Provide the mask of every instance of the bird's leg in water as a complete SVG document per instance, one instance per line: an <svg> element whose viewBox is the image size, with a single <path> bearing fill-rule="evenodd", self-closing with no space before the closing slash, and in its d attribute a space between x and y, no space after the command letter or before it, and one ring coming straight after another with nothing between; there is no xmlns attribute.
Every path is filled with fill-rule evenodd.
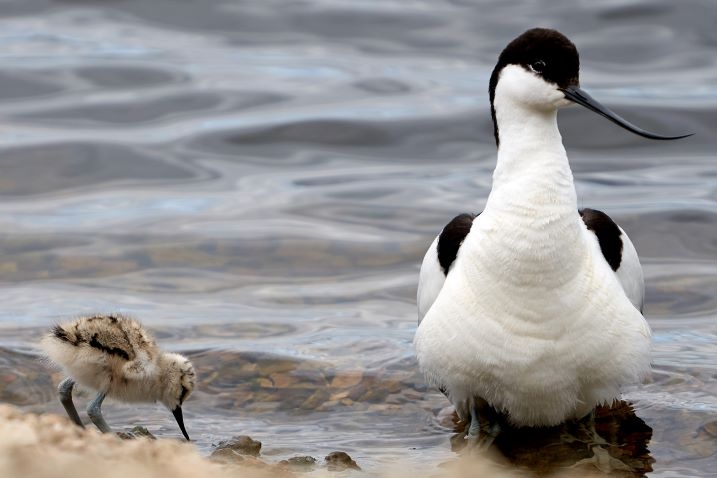
<svg viewBox="0 0 717 478"><path fill-rule="evenodd" d="M476 399L474 403L470 404L470 414L471 420L468 432L465 438L480 448L488 448L499 434L501 430L499 415L488 403L481 399ZM482 418L485 423L480 423Z"/></svg>

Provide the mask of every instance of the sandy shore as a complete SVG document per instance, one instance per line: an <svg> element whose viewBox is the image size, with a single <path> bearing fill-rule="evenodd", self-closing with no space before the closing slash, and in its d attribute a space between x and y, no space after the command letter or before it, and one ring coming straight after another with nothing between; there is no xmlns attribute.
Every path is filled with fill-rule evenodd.
<svg viewBox="0 0 717 478"><path fill-rule="evenodd" d="M182 478L212 477L217 478L233 477L350 476L416 477L415 473L402 472L399 463L394 470L377 473L369 471L344 471L337 474L323 467L309 473L296 472L280 464L270 464L250 456L237 456L237 460L219 461L201 456L191 444L174 440L141 438L130 440L124 440L109 434L104 435L92 428L80 429L64 417L52 414L29 414L9 405L0 404L0 478L44 478L59 477L88 478L157 478L161 477ZM452 462L441 464L432 470L427 470L423 476L440 477L520 477L533 476L529 472L502 465L496 460L479 459L475 457L463 457ZM569 470L559 476L578 476ZM590 475L583 470L578 474L583 478Z"/></svg>
<svg viewBox="0 0 717 478"><path fill-rule="evenodd" d="M113 435L104 435L93 429L81 429L62 417L51 414L38 415L26 414L9 405L0 405L0 476L7 478L47 478L51 477L96 478L145 478L156 477L193 478L205 476L216 478L244 476L272 476L261 470L218 464L200 456L191 444L170 440L151 440L147 439L123 440Z"/></svg>

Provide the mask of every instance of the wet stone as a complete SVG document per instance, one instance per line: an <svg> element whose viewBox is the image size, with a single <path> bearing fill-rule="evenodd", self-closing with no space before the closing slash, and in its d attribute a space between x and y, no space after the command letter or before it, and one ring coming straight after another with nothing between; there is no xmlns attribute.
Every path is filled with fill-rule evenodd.
<svg viewBox="0 0 717 478"><path fill-rule="evenodd" d="M300 408L304 410L313 410L317 409L324 403L329 399L329 392L324 389L318 389L307 398L301 403Z"/></svg>
<svg viewBox="0 0 717 478"><path fill-rule="evenodd" d="M289 471L300 472L305 472L312 471L315 467L317 460L310 456L296 456L279 462L279 467L283 468Z"/></svg>
<svg viewBox="0 0 717 478"><path fill-rule="evenodd" d="M363 377L362 371L348 371L346 372L338 373L331 381L330 388L339 389L346 389L360 384Z"/></svg>
<svg viewBox="0 0 717 478"><path fill-rule="evenodd" d="M240 455L229 448L225 448L221 449L218 449L211 453L209 459L216 462L230 464L235 464L239 463L244 460L244 455Z"/></svg>
<svg viewBox="0 0 717 478"><path fill-rule="evenodd" d="M418 372L404 372L393 368L372 373L357 369L338 370L321 362L305 361L262 353L244 353L222 352L217 354L199 354L192 357L198 370L198 375L203 377L202 388L217 394L217 402L223 408L242 408L252 413L263 414L281 411L293 414L305 414L315 411L328 411L345 407L367 410L384 410L414 401L407 394L422 400L424 393L415 387L423 382Z"/></svg>
<svg viewBox="0 0 717 478"><path fill-rule="evenodd" d="M483 455L487 457L495 456L505 463L523 469L529 469L536 476L552 476L568 469L580 470L576 476L593 473L597 470L607 475L631 477L644 476L652 471L654 460L649 453L648 444L652 436L652 429L634 413L633 407L627 402L621 401L609 406L599 407L595 410L593 422L589 416L581 420L567 421L554 427L514 427L503 423L500 433L490 445L490 453ZM450 440L452 450L464 457L475 455L476 447L484 444L465 439L467 423L458 420L456 415L454 434Z"/></svg>
<svg viewBox="0 0 717 478"><path fill-rule="evenodd" d="M326 456L325 459L326 464L329 471L343 471L349 469L357 470L361 470L357 463L346 453L341 451L335 451Z"/></svg>
<svg viewBox="0 0 717 478"><path fill-rule="evenodd" d="M126 440L141 438L156 440L156 438L147 428L138 425L134 427L128 432L117 432L116 435L120 438Z"/></svg>
<svg viewBox="0 0 717 478"><path fill-rule="evenodd" d="M232 437L231 439L219 442L211 456L214 458L231 458L237 455L246 455L255 457L259 455L262 444L261 442L254 440L251 437L244 435Z"/></svg>
<svg viewBox="0 0 717 478"><path fill-rule="evenodd" d="M272 465L268 464L257 457L246 455L242 455L226 447L225 449L217 450L210 455L209 460L226 465L235 465L243 467L247 467L257 469L265 469L272 468Z"/></svg>
<svg viewBox="0 0 717 478"><path fill-rule="evenodd" d="M717 421L712 421L698 427L695 433L687 434L680 438L681 445L690 451L694 456L704 458L717 455Z"/></svg>
<svg viewBox="0 0 717 478"><path fill-rule="evenodd" d="M713 421L705 424L698 428L698 436L703 435L713 438L717 438L717 421Z"/></svg>
<svg viewBox="0 0 717 478"><path fill-rule="evenodd" d="M132 428L131 433L136 437L141 437L151 439L156 439L156 438L147 428L138 425Z"/></svg>

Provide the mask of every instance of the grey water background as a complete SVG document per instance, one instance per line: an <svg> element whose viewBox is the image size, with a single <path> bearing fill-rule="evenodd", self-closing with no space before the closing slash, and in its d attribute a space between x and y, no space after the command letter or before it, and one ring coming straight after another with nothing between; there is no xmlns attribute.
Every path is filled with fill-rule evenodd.
<svg viewBox="0 0 717 478"><path fill-rule="evenodd" d="M61 411L52 387L61 378L38 360L34 345L51 324L85 313L124 312L143 320L165 348L189 354L199 366L200 386L184 407L187 428L202 452L231 435L247 434L264 442L263 455L276 460L297 454L321 455L343 449L369 471L396 464L428 470L455 456L448 441L452 432L437 416L448 403L437 391L427 388L416 371L411 342L416 324L415 294L420 260L436 233L458 212L481 210L489 191L495 156L486 85L498 53L514 36L533 26L555 27L571 38L580 50L582 87L639 126L665 134L696 133L685 141L655 142L635 137L582 108L561 111L560 124L574 172L581 205L606 210L629 233L641 256L647 284L646 315L654 331L654 375L651 383L626 390L638 416L653 429L649 447L655 476L715 476L717 397L717 168L714 129L717 119L717 5L712 1L332 1L26 0L0 2L0 399L32 411ZM118 429L140 423L162 436L179 435L170 414L159 407L106 404L107 421ZM89 395L77 398L81 410Z"/></svg>

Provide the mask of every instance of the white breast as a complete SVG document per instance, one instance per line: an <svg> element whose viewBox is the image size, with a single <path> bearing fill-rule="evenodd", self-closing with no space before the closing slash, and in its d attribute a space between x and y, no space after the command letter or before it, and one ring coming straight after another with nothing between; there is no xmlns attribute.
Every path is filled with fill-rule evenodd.
<svg viewBox="0 0 717 478"><path fill-rule="evenodd" d="M569 214L575 225L558 221L554 224L555 244L545 243L542 233L539 238L504 215L493 215L487 210L477 218L443 287L418 328L415 343L420 366L434 384L446 388L454 404L470 401L472 397L481 397L500 410L508 412L510 420L519 425L554 425L570 417L583 415L599 403L610 401L618 395L620 385L640 380L649 368L649 327L624 294L613 272L603 260L599 249L581 228L574 210Z"/></svg>
<svg viewBox="0 0 717 478"><path fill-rule="evenodd" d="M569 418L583 416L598 404L611 401L618 396L621 385L640 381L649 370L650 352L650 333L646 321L626 296L615 274L604 259L596 240L585 227L577 212L575 193L569 168L559 165L559 152L549 152L543 157L534 154L532 164L522 167L521 175L512 170L509 182L497 177L485 210L476 218L440 291L418 328L414 342L420 366L430 381L446 390L459 411L475 397L480 397L508 415L509 420L518 425L555 425ZM505 178L507 169L495 172Z"/></svg>
<svg viewBox="0 0 717 478"><path fill-rule="evenodd" d="M485 400L518 426L556 425L567 419L585 415L598 404L615 400L622 385L638 382L650 371L650 330L645 320L630 300L617 277L604 258L594 235L587 230L579 215L572 174L557 126L557 108L566 101L554 86L518 66L509 65L501 70L493 104L501 142L492 187L484 212L475 219L446 278L429 309L420 303L422 318L414 340L418 361L429 381L445 390L464 419L475 397ZM422 287L435 292L440 282L422 279Z"/></svg>

